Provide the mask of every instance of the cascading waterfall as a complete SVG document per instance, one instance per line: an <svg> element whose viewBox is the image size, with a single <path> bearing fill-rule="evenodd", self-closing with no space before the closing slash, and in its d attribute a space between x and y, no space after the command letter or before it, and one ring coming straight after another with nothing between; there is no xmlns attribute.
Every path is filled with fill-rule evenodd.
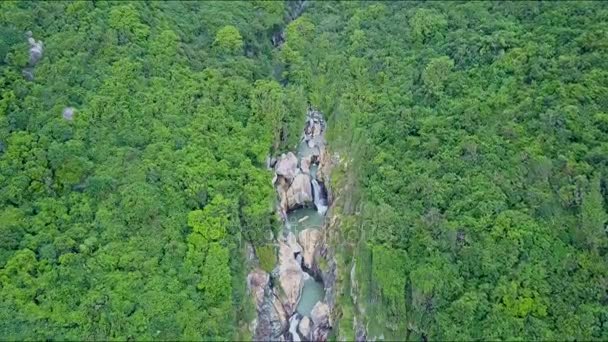
<svg viewBox="0 0 608 342"><path fill-rule="evenodd" d="M289 323L289 330L288 330L291 335L293 342L300 342L301 340L299 333L297 331L298 325L300 321L299 316L295 315L290 318Z"/></svg>
<svg viewBox="0 0 608 342"><path fill-rule="evenodd" d="M278 251L278 263L272 271L267 273L257 267L248 277L251 293L256 294L258 318L255 322L255 339L260 340L311 341L325 341L331 328L329 318L331 309L327 300L323 277L319 267L324 240L322 232L324 217L328 209L328 200L323 181L327 175L330 159L325 147L325 122L321 113L310 109L303 134L295 154L291 152L286 153L277 158L269 158L268 166L273 168L275 173L273 180L278 196L277 210L284 223L283 232L273 241Z"/></svg>
<svg viewBox="0 0 608 342"><path fill-rule="evenodd" d="M327 204L326 195L321 186L317 180L313 178L311 184L312 182L313 194L313 200L314 204L317 209L317 210L320 215L324 215L326 212L328 208Z"/></svg>

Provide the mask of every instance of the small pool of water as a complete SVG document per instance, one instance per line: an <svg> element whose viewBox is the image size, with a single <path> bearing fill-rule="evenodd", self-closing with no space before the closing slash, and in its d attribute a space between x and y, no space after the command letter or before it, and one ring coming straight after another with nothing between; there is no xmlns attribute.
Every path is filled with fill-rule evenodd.
<svg viewBox="0 0 608 342"><path fill-rule="evenodd" d="M324 288L322 284L314 280L314 278L310 277L305 281L301 297L297 307L297 312L304 316L310 317L311 312L316 303L324 299Z"/></svg>
<svg viewBox="0 0 608 342"><path fill-rule="evenodd" d="M303 139L298 145L297 150L297 155L298 159L309 156L314 154L318 155L319 153L319 148L315 146L315 147L311 148Z"/></svg>
<svg viewBox="0 0 608 342"><path fill-rule="evenodd" d="M288 223L287 227L291 227L291 230L296 234L305 229L309 228L313 228L320 229L324 221L324 216L320 215L315 208L301 208L288 213L287 217Z"/></svg>
<svg viewBox="0 0 608 342"><path fill-rule="evenodd" d="M315 179L316 178L316 174L318 169L318 165L314 164L313 164L309 167L309 171L311 178Z"/></svg>

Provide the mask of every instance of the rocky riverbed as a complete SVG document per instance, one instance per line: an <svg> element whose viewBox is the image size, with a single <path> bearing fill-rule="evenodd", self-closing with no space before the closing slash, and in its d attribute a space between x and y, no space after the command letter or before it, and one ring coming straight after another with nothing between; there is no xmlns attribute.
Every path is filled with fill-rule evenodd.
<svg viewBox="0 0 608 342"><path fill-rule="evenodd" d="M274 171L273 183L277 192L277 211L284 223L282 231L275 241L278 253L278 264L270 274L258 268L253 269L248 275L248 287L256 305L257 317L251 326L254 340L312 341L326 341L331 328L331 309L327 302L326 287L324 283L324 274L319 265L323 258L324 244L324 218L329 206L326 189L324 184L329 174L331 159L326 148L325 133L326 124L320 112L310 109L307 114L307 118L302 136L296 152L288 152L276 158L269 158L268 164Z"/></svg>

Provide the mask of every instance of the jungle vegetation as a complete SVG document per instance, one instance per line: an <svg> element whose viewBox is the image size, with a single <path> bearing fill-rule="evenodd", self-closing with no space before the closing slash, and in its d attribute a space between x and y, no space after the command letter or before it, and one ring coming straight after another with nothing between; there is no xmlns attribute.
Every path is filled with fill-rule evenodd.
<svg viewBox="0 0 608 342"><path fill-rule="evenodd" d="M367 336L392 340L608 340L608 246L606 201L608 194L608 6L602 2L310 2L302 15L285 27L285 42L275 49L270 38L286 24L285 13L291 2L143 2L5 2L0 2L0 340L220 340L249 338L247 324L255 317L246 289L246 241L264 252L269 233L279 227L267 156L294 145L308 103L327 115L329 145L343 160L334 170L332 188L351 200L334 208L340 219L340 239L336 242L341 275L334 339L354 340L353 316L367 327ZM23 76L29 65L27 31L45 44L42 58L33 67L33 81ZM73 108L73 117L61 115L67 107ZM264 267L271 270L273 261L265 257Z"/></svg>

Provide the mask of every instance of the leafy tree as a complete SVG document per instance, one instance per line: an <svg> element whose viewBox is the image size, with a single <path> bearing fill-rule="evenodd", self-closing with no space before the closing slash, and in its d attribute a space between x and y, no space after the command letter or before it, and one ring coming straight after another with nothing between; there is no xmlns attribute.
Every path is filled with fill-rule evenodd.
<svg viewBox="0 0 608 342"><path fill-rule="evenodd" d="M227 25L218 30L216 34L214 44L221 52L230 53L236 53L242 50L243 44L243 40L238 30L235 26L231 25Z"/></svg>
<svg viewBox="0 0 608 342"><path fill-rule="evenodd" d="M607 238L606 233L606 223L608 216L604 208L603 197L600 191L600 180L599 176L594 176L589 185L590 189L583 198L581 209L581 226L580 228L584 246L593 250L606 247Z"/></svg>

